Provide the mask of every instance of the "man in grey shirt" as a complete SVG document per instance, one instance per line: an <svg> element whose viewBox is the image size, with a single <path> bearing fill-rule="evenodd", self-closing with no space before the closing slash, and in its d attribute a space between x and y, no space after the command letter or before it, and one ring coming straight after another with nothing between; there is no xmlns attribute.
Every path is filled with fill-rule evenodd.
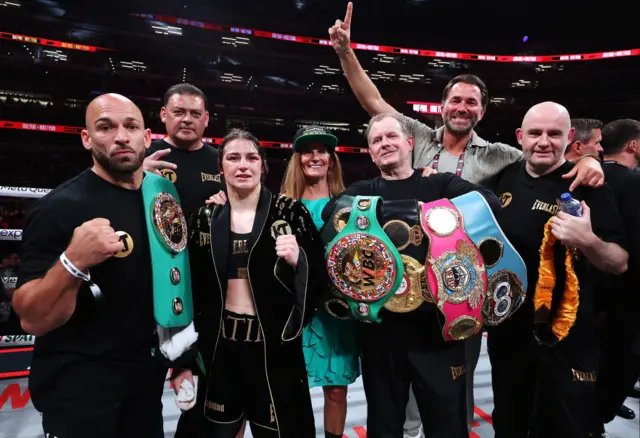
<svg viewBox="0 0 640 438"><path fill-rule="evenodd" d="M506 144L488 142L477 135L473 129L485 114L488 102L488 90L483 81L475 75L465 74L452 79L442 92L442 115L444 126L435 130L417 120L407 117L415 143L412 160L413 168L424 168L423 176L436 172L451 172L473 183L491 187L491 180L509 165L523 159L522 151ZM362 107L372 116L382 113L398 112L383 99L376 87L363 69L351 47L350 30L353 5L349 1L344 21L338 20L329 30L331 41L352 90ZM600 162L592 157L584 157L564 178L575 178L570 189L575 189L578 185L601 186L604 182L604 175ZM474 412L473 375L479 358L481 346L481 334L467 340L467 419L470 430ZM421 437L419 412L412 396L407 411L407 422L405 426L405 438Z"/></svg>

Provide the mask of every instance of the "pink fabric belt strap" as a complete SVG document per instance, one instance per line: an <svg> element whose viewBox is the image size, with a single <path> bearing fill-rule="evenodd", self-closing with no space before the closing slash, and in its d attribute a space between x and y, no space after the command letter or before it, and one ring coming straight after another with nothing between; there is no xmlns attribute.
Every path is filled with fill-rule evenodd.
<svg viewBox="0 0 640 438"><path fill-rule="evenodd" d="M480 252L464 231L463 219L459 210L448 199L441 199L436 201L422 204L420 217L422 229L430 240L426 263L429 288L434 301L446 319L442 334L447 341L463 340L479 332L483 325L482 308L486 297L487 279L486 269Z"/></svg>

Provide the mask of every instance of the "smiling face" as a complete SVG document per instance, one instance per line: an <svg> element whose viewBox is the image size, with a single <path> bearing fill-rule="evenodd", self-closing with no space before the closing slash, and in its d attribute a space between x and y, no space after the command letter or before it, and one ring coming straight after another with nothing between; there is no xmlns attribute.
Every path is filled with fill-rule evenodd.
<svg viewBox="0 0 640 438"><path fill-rule="evenodd" d="M311 143L304 146L300 152L300 157L301 165L305 178L315 180L327 178L331 160L331 154L328 146L320 143Z"/></svg>
<svg viewBox="0 0 640 438"><path fill-rule="evenodd" d="M485 109L482 105L482 93L478 86L462 82L458 82L451 87L442 108L442 117L445 125L448 131L454 134L461 135L465 135L472 131L485 114Z"/></svg>
<svg viewBox="0 0 640 438"><path fill-rule="evenodd" d="M385 117L384 119L377 121L371 125L368 138L369 144L369 152L372 160L378 168L386 172L403 168L410 165L410 154L413 148L414 142L413 137L408 136L403 132L399 121L392 117Z"/></svg>
<svg viewBox="0 0 640 438"><path fill-rule="evenodd" d="M263 170L262 159L258 150L254 143L249 140L240 138L240 139L231 140L224 148L221 163L221 173L224 175L227 186L237 191L249 191L255 189L260 183Z"/></svg>
<svg viewBox="0 0 640 438"><path fill-rule="evenodd" d="M575 129L571 127L569 115L565 108L552 102L545 102L531 108L523 120L522 127L517 129L516 134L518 141L522 148L528 168L540 176L547 173L561 165L565 160L564 155L567 147L573 137Z"/></svg>

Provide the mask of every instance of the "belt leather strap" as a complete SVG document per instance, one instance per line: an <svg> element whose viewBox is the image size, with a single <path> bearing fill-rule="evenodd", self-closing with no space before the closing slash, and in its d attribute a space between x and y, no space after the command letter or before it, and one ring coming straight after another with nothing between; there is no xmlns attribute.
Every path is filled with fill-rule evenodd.
<svg viewBox="0 0 640 438"><path fill-rule="evenodd" d="M188 326L193 320L193 306L188 252L186 251L187 235L187 224L179 202L179 198L176 188L169 180L149 172L145 172L142 188L142 192L152 266L154 316L158 325L165 328L175 328Z"/></svg>

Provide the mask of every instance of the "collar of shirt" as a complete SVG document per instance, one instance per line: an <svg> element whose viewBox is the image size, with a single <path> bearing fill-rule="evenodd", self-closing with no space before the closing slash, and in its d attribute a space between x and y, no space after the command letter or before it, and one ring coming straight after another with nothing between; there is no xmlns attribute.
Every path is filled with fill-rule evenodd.
<svg viewBox="0 0 640 438"><path fill-rule="evenodd" d="M472 131L472 135L467 145L467 148L472 147L487 147L490 143L483 139L474 131ZM441 148L443 145L443 138L445 127L446 126L442 126L434 131L434 138Z"/></svg>

